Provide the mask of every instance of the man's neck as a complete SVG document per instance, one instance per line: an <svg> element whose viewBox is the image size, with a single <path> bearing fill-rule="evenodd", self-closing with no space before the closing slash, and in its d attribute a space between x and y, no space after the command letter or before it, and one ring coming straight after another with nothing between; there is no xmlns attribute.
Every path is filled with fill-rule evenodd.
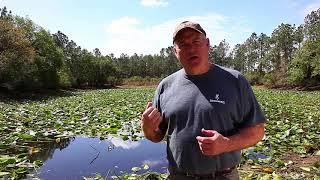
<svg viewBox="0 0 320 180"><path fill-rule="evenodd" d="M187 75L199 75L207 73L210 69L210 68L214 66L214 64L209 63L207 64L206 65L201 67L202 68L192 70L188 70L184 68L185 71Z"/></svg>

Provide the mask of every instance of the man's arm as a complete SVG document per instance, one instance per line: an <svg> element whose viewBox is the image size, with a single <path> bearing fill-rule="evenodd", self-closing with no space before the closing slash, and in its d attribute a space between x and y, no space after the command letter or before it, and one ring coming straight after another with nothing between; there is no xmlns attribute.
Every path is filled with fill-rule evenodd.
<svg viewBox="0 0 320 180"><path fill-rule="evenodd" d="M252 146L258 143L264 136L264 123L261 123L259 124L241 129L239 134L234 135L229 137L229 146L228 150L231 151L244 149L248 147Z"/></svg>
<svg viewBox="0 0 320 180"><path fill-rule="evenodd" d="M240 129L240 133L233 135L229 137L225 137L216 131L212 130L204 130L203 128L202 132L204 136L198 136L197 139L201 150L203 154L208 155L217 155L223 153L228 152L245 149L246 148L254 145L262 139L264 135L264 123L259 123L259 124Z"/></svg>
<svg viewBox="0 0 320 180"><path fill-rule="evenodd" d="M159 128L159 124L161 123L162 119L162 117L160 113L157 109L157 108L152 107L152 103L150 102L149 101L145 110L142 115L141 120L141 127L145 137L151 141L154 142L159 142L163 139L165 135Z"/></svg>

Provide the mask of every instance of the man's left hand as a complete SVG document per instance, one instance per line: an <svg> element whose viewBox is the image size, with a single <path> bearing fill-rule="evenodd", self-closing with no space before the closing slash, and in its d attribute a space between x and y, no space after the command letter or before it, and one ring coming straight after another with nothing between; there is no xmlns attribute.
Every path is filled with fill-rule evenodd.
<svg viewBox="0 0 320 180"><path fill-rule="evenodd" d="M229 138L226 137L222 135L218 132L213 130L208 130L202 129L201 131L203 135L204 136L197 136L196 138L199 144L200 149L203 154L206 155L211 156L218 155L222 153L230 151L228 149Z"/></svg>

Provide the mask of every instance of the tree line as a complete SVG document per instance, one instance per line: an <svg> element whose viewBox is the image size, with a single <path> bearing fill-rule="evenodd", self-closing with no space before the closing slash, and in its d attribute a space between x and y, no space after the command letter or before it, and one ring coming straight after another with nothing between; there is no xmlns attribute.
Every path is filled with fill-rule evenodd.
<svg viewBox="0 0 320 180"><path fill-rule="evenodd" d="M97 47L91 52L78 45L61 31L52 34L29 19L15 15L4 6L0 11L0 89L11 90L25 90L94 87L101 87L107 85L120 85L126 78L138 77L146 79L155 78L159 79L167 76L181 68L173 53L173 47L162 48L158 54L152 55L134 54L130 56L124 53L117 58L111 53L103 56ZM244 74L252 84L262 84L273 87L278 86L316 86L320 84L320 9L312 12L305 17L304 24L298 26L282 23L273 31L271 35L252 33L244 43L235 45L234 49L230 49L230 45L224 40L217 45L210 46L209 57L211 62L238 70Z"/></svg>

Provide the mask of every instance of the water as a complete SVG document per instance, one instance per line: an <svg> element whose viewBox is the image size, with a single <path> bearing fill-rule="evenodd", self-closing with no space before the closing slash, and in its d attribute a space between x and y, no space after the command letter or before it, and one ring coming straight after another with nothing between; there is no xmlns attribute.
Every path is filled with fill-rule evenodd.
<svg viewBox="0 0 320 180"><path fill-rule="evenodd" d="M143 167L144 163L151 167L147 170L142 170L138 173L149 171L164 173L166 172L167 163L166 156L165 143L153 143L147 140L133 141L128 140L124 141L119 138L110 138L106 140L101 140L97 138L92 138L76 137L59 142L59 146L55 145L47 146L45 147L51 147L44 151L35 154L32 158L42 160L44 163L36 174L40 179L81 179L85 176L93 177L96 173L100 173L103 177L115 175L121 175L123 172L132 173L131 168L134 167Z"/></svg>

